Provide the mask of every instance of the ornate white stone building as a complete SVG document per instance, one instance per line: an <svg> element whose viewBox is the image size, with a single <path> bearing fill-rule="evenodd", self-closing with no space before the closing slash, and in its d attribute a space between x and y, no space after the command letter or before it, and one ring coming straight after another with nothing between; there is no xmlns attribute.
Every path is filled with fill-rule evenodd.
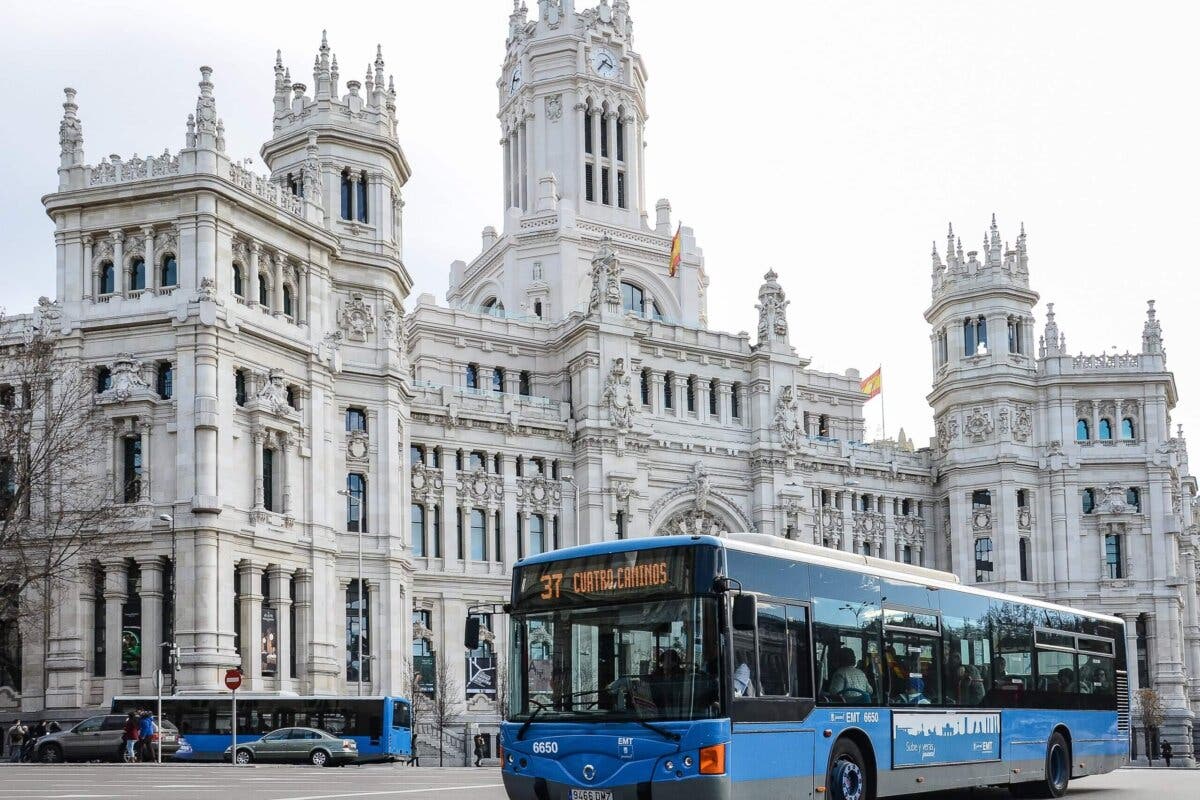
<svg viewBox="0 0 1200 800"><path fill-rule="evenodd" d="M820 373L790 343L785 292L773 270L760 286L756 334L711 331L707 324L708 270L692 229L682 227L682 263L669 269L674 224L665 199L650 208L644 188L645 66L635 47L628 1L577 10L571 0L540 0L536 14L514 7L497 92L504 172L502 228L485 227L478 256L451 266L446 305L425 294L408 303L411 284L402 259L403 187L409 175L396 119L397 98L379 55L364 82L339 80L336 58L322 39L310 90L276 61L273 137L261 149L269 175L256 175L227 154L208 67L182 151L151 158L85 160L74 91L66 90L59 189L44 199L55 226L57 290L32 317L49 321L74 359L95 374L113 458L107 469L135 513L121 549L78 567L79 580L57 608L48 643L25 638L19 683L0 702L29 711L90 707L119 692L148 691L171 627L180 649L179 691L217 690L224 669L241 663L253 690L308 693L404 693L412 658L427 676L437 653L464 692L466 721L494 722L500 623L474 654L461 647L469 608L506 601L511 567L520 557L551 548L626 536L749 530L953 570L966 581L1119 614L1129 622L1130 684L1159 688L1170 706L1169 734L1181 756L1200 705L1200 649L1194 480L1188 473L1185 442L1169 428L1176 390L1151 304L1139 352L1121 356L1069 356L1050 305L1042 344L1035 337L1025 233L1008 249L993 222L982 253L966 253L951 234L944 263L934 247L931 307L935 441L916 451L906 440L865 443L860 372ZM136 622L144 646L137 664L123 657L122 633ZM171 570L179 577L175 618L162 609ZM360 552L366 600L360 632L357 599Z"/></svg>

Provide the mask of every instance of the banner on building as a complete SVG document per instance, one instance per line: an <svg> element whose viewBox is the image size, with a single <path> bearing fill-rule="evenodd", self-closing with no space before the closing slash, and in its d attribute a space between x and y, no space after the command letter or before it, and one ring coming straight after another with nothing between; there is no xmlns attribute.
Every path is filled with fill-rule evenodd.
<svg viewBox="0 0 1200 800"><path fill-rule="evenodd" d="M497 665L495 656L469 656L467 658L467 681L466 692L467 696L482 694L493 698L496 694Z"/></svg>

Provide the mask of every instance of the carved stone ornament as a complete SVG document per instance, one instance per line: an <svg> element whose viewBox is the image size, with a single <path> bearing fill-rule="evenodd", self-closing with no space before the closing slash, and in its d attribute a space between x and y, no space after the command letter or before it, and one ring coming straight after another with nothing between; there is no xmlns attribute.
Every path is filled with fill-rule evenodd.
<svg viewBox="0 0 1200 800"><path fill-rule="evenodd" d="M1033 430L1031 409L1027 406L1018 406L1012 426L1013 439L1018 442L1027 442L1032 438Z"/></svg>
<svg viewBox="0 0 1200 800"><path fill-rule="evenodd" d="M214 279L207 276L201 279L199 287L193 301L196 302L218 302L216 283Z"/></svg>
<svg viewBox="0 0 1200 800"><path fill-rule="evenodd" d="M864 511L866 512L854 512L852 516L853 533L872 539L883 534L885 524L883 515L877 512Z"/></svg>
<svg viewBox="0 0 1200 800"><path fill-rule="evenodd" d="M1030 508L1026 507L1020 507L1017 512L1018 528L1022 530L1030 530L1032 526L1032 513Z"/></svg>
<svg viewBox="0 0 1200 800"><path fill-rule="evenodd" d="M545 107L547 119L553 122L561 120L563 111L561 94L556 94L545 97Z"/></svg>
<svg viewBox="0 0 1200 800"><path fill-rule="evenodd" d="M41 296L38 300L38 304L35 310L35 314L43 333L51 333L53 328L57 326L62 317L62 305L57 301L51 302L47 296Z"/></svg>
<svg viewBox="0 0 1200 800"><path fill-rule="evenodd" d="M296 410L289 404L283 371L279 369L272 369L265 377L254 399L253 404L258 407L277 415L286 416L293 416L297 414Z"/></svg>
<svg viewBox="0 0 1200 800"><path fill-rule="evenodd" d="M973 442L984 442L994 432L995 428L992 418L991 412L976 406L967 416L965 427L965 433Z"/></svg>
<svg viewBox="0 0 1200 800"><path fill-rule="evenodd" d="M959 432L959 424L957 419L951 416L947 415L937 422L937 439L940 450L944 452L948 451L953 441L957 439Z"/></svg>
<svg viewBox="0 0 1200 800"><path fill-rule="evenodd" d="M385 304L383 316L384 330L389 342L394 341L400 349L404 348L404 309L389 302Z"/></svg>
<svg viewBox="0 0 1200 800"><path fill-rule="evenodd" d="M675 512L657 527L657 535L670 535L676 533L698 534L705 533L716 535L731 530L728 523L708 509L714 498L727 508L737 530L751 532L755 530L752 523L741 510L738 503L722 492L712 487L711 480L703 461L695 461L691 480L665 494L656 501L650 512L650 519L656 519L662 511L680 499L691 496L691 503Z"/></svg>
<svg viewBox="0 0 1200 800"><path fill-rule="evenodd" d="M626 370L624 358L615 358L608 376L602 397L608 409L610 423L623 434L632 431L635 413L635 407L631 384L631 377Z"/></svg>
<svg viewBox="0 0 1200 800"><path fill-rule="evenodd" d="M369 438L366 432L357 430L350 433L346 448L347 458L351 460L358 461L366 460L369 452Z"/></svg>
<svg viewBox="0 0 1200 800"><path fill-rule="evenodd" d="M788 336L788 324L785 312L789 304L777 279L778 275L772 269L764 277L765 281L759 291L759 302L756 307L759 313L758 338L760 345L775 340L786 341Z"/></svg>
<svg viewBox="0 0 1200 800"><path fill-rule="evenodd" d="M1110 484L1105 489L1105 494L1096 507L1095 513L1102 514L1123 514L1132 513L1135 509L1127 503L1126 487L1116 484Z"/></svg>
<svg viewBox="0 0 1200 800"><path fill-rule="evenodd" d="M423 502L438 500L442 497L444 485L444 478L441 470L427 467L423 464L419 463L413 465L411 469L411 487L414 501Z"/></svg>
<svg viewBox="0 0 1200 800"><path fill-rule="evenodd" d="M972 512L972 525L973 531L977 533L989 531L992 529L992 515L990 510L986 509L978 509Z"/></svg>
<svg viewBox="0 0 1200 800"><path fill-rule="evenodd" d="M617 252L612 248L610 238L605 233L593 258L591 271L592 287L588 309L589 315L600 311L602 304L609 313L619 313L622 303L620 280L623 269L620 264Z"/></svg>
<svg viewBox="0 0 1200 800"><path fill-rule="evenodd" d="M774 426L779 435L781 444L790 455L795 455L800 449L805 439L805 435L799 402L792 386L784 386L776 403L774 419Z"/></svg>
<svg viewBox="0 0 1200 800"><path fill-rule="evenodd" d="M377 326L374 312L371 306L367 304L362 293L354 292L349 299L342 301L338 313L338 321L339 327L347 340L355 342L366 342L369 335L376 332Z"/></svg>
<svg viewBox="0 0 1200 800"><path fill-rule="evenodd" d="M543 512L561 507L562 493L560 485L555 481L547 480L542 474L527 478L519 479L517 484L516 495L518 501L522 508L539 512Z"/></svg>
<svg viewBox="0 0 1200 800"><path fill-rule="evenodd" d="M460 474L459 491L464 497L479 505L484 506L488 505L490 501L501 501L503 497L503 486L498 476L488 474L484 468L480 467L473 472Z"/></svg>
<svg viewBox="0 0 1200 800"><path fill-rule="evenodd" d="M149 384L141 375L142 363L131 355L125 354L118 358L111 368L111 384L109 389L99 395L98 400L102 402L115 402L124 403L130 400L143 399L153 399L157 397Z"/></svg>

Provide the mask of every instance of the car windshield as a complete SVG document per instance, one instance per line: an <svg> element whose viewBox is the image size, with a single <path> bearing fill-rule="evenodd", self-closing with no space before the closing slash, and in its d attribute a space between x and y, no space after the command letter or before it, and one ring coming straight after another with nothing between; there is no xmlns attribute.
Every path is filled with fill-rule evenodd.
<svg viewBox="0 0 1200 800"><path fill-rule="evenodd" d="M514 683L510 701L510 719L601 721L626 720L686 720L716 717L720 712L719 674L720 651L715 600L697 597L587 608L562 609L514 617Z"/></svg>

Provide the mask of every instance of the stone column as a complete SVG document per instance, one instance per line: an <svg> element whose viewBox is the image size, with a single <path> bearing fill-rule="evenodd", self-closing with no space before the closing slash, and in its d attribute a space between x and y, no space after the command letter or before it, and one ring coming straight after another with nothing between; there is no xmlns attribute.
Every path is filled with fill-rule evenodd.
<svg viewBox="0 0 1200 800"><path fill-rule="evenodd" d="M1127 673L1127 683L1131 694L1136 694L1140 685L1139 668L1137 658L1137 625L1138 614L1133 611L1120 614L1125 623L1125 642Z"/></svg>
<svg viewBox="0 0 1200 800"><path fill-rule="evenodd" d="M162 666L161 647L163 640L162 620L164 592L164 564L158 556L137 558L140 580L139 593L141 598L142 636L141 692L153 692L155 688L154 677L156 670Z"/></svg>
<svg viewBox="0 0 1200 800"><path fill-rule="evenodd" d="M278 442L282 472L282 513L287 518L292 518L294 513L293 504L293 476L294 468L293 463L297 442L296 438L292 433L280 434ZM365 510L369 511L369 506Z"/></svg>
<svg viewBox="0 0 1200 800"><path fill-rule="evenodd" d="M144 255L146 268L149 273L147 282L147 286L156 290L161 287L160 279L161 275L155 260L155 231L153 226L143 226L142 231L144 238Z"/></svg>
<svg viewBox="0 0 1200 800"><path fill-rule="evenodd" d="M662 415L664 408L664 386L665 374L659 371L653 370L650 375L651 391L651 413L655 415Z"/></svg>
<svg viewBox="0 0 1200 800"><path fill-rule="evenodd" d="M115 294L124 294L126 287L126 282L123 247L124 237L124 233L118 230L109 232L113 243L114 287Z"/></svg>
<svg viewBox="0 0 1200 800"><path fill-rule="evenodd" d="M636 114L631 114L625 118L624 133L625 138L624 149L624 158L626 178L626 207L640 212L641 207L640 192L640 177L637 153L640 139L638 129L638 122Z"/></svg>
<svg viewBox="0 0 1200 800"><path fill-rule="evenodd" d="M600 204L603 200L601 185L602 178L601 163L601 154L602 150L600 130L601 124L601 110L597 108L592 110L590 123L592 132L592 154L591 158L593 167L593 201ZM586 198L586 186L584 195Z"/></svg>
<svg viewBox="0 0 1200 800"><path fill-rule="evenodd" d="M257 427L252 430L251 438L253 450L254 478L254 510L260 512L265 511L265 480L264 476L265 468L263 451L268 435L266 430Z"/></svg>
<svg viewBox="0 0 1200 800"><path fill-rule="evenodd" d="M150 494L150 453L151 427L149 421L139 421L138 430L140 439L141 457L141 473L139 477L139 503L149 503L151 499Z"/></svg>
<svg viewBox="0 0 1200 800"><path fill-rule="evenodd" d="M294 318L297 325L307 325L309 320L308 308L309 288L309 279L308 268L302 265L297 274L297 298L296 307L294 310Z"/></svg>
<svg viewBox="0 0 1200 800"><path fill-rule="evenodd" d="M83 300L87 301L99 293L98 283L99 271L94 262L93 239L92 235L84 235L82 239L83 247L83 277L82 281L83 291Z"/></svg>
<svg viewBox="0 0 1200 800"><path fill-rule="evenodd" d="M262 246L256 242L252 242L249 247L249 263L248 268L249 288L247 300L247 306L251 308L257 308L259 304L260 282L260 257L262 253Z"/></svg>
<svg viewBox="0 0 1200 800"><path fill-rule="evenodd" d="M588 123L587 106L583 99L583 95L580 91L575 106L575 124L577 132L576 136L578 147L578 163L576 168L577 192L578 200L575 207L580 208L586 196L586 184L585 167L587 162L586 145L586 132Z"/></svg>
<svg viewBox="0 0 1200 800"><path fill-rule="evenodd" d="M719 402L718 413L718 420L721 425L728 426L732 423L732 383L723 380L718 383Z"/></svg>
<svg viewBox="0 0 1200 800"><path fill-rule="evenodd" d="M614 208L618 206L617 187L617 114L614 110L605 115L608 131L609 153L609 162L610 166L608 179L610 205Z"/></svg>
<svg viewBox="0 0 1200 800"><path fill-rule="evenodd" d="M122 637L123 605L127 598L128 567L124 559L115 559L104 562L105 640L105 696L107 700L121 693L122 681Z"/></svg>
<svg viewBox="0 0 1200 800"><path fill-rule="evenodd" d="M688 400L688 381L687 376L676 374L674 376L674 415L678 418L683 418L687 416Z"/></svg>
<svg viewBox="0 0 1200 800"><path fill-rule="evenodd" d="M283 318L284 310L283 291L284 293L284 269L287 262L287 255L282 251L276 251L274 260L273 283L273 311L276 318Z"/></svg>
<svg viewBox="0 0 1200 800"><path fill-rule="evenodd" d="M360 180L360 175L352 170L349 175L350 187L350 221L357 221L358 217L358 184Z"/></svg>
<svg viewBox="0 0 1200 800"><path fill-rule="evenodd" d="M472 512L473 508L469 502L463 502L461 505L462 531L461 542L456 542L460 548L458 556L461 561L468 562L472 560L472 531L471 527L472 519ZM454 534L457 541L458 538L458 531L456 524Z"/></svg>
<svg viewBox="0 0 1200 800"><path fill-rule="evenodd" d="M312 633L313 614L312 573L307 569L300 569L294 573L293 578L295 582L296 636L295 642L289 643L296 651L296 679L305 682L309 676L310 645ZM297 689L302 694L309 692L311 687L303 686Z"/></svg>
<svg viewBox="0 0 1200 800"><path fill-rule="evenodd" d="M514 190L516 205L523 210L529 210L527 189L528 185L527 174L529 167L527 125L523 121L518 124L517 131L517 145L516 160L517 166Z"/></svg>
<svg viewBox="0 0 1200 800"><path fill-rule="evenodd" d="M489 508L483 509L485 525L484 526L484 561L502 561L502 554L499 552L489 552L496 546L495 513L493 509Z"/></svg>
<svg viewBox="0 0 1200 800"><path fill-rule="evenodd" d="M379 671L383 668L384 661L379 651L379 645L384 639L380 632L381 627L379 623L382 618L380 599L380 581L371 581L363 577L366 586L367 608L363 618L363 624L367 630L364 645L363 660L367 665L368 672L364 676L364 692L368 695L374 695L376 686L380 685Z"/></svg>
<svg viewBox="0 0 1200 800"><path fill-rule="evenodd" d="M506 133L500 140L500 144L503 152L504 166L503 197L503 207L506 211L511 205L511 185L513 169L511 158L510 134L507 130Z"/></svg>
<svg viewBox="0 0 1200 800"><path fill-rule="evenodd" d="M252 691L262 690L261 657L261 619L263 599L261 592L261 583L265 565L245 559L238 566L240 608L236 610L240 617L241 640L238 644L242 670L245 677L245 688Z"/></svg>
<svg viewBox="0 0 1200 800"><path fill-rule="evenodd" d="M520 552L523 556L527 556L531 555L530 546L531 544L529 536L529 524L530 512L525 509L521 509L518 513L518 525L519 529L517 534L520 542Z"/></svg>
<svg viewBox="0 0 1200 800"><path fill-rule="evenodd" d="M290 673L291 650L292 644L290 640L291 582L291 575L287 568L274 564L267 570L270 583L270 606L275 612L277 624L276 650L277 654L277 676L278 686L283 689L286 681L294 677Z"/></svg>

